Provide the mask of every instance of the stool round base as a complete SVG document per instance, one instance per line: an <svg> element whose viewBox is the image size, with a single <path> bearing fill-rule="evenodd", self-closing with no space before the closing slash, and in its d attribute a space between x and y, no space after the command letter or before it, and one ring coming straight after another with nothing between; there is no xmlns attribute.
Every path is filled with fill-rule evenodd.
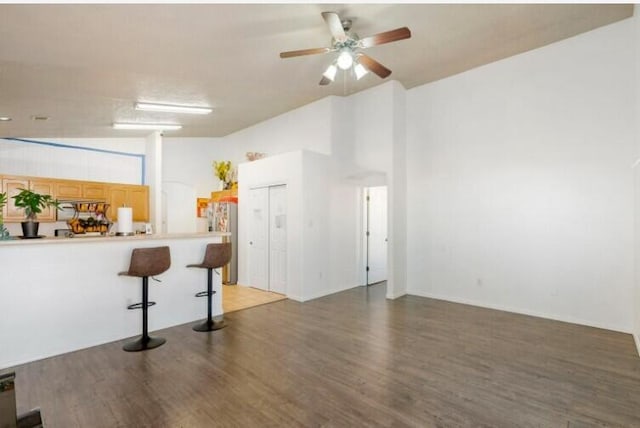
<svg viewBox="0 0 640 428"><path fill-rule="evenodd" d="M210 321L206 320L203 322L193 326L192 329L195 331L202 332L213 331L221 329L227 326L224 320L215 321L214 319Z"/></svg>
<svg viewBox="0 0 640 428"><path fill-rule="evenodd" d="M141 337L134 341L128 343L123 346L123 351L133 352L142 351L159 347L165 343L166 339L158 337L148 337L145 341L143 337Z"/></svg>

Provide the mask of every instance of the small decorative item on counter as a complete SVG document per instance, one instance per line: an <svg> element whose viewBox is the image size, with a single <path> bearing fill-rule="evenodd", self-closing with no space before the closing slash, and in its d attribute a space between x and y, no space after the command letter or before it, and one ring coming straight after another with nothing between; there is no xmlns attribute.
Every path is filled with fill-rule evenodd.
<svg viewBox="0 0 640 428"><path fill-rule="evenodd" d="M38 236L39 223L37 220L37 214L41 213L44 208L52 207L58 208L60 204L50 195L42 195L31 190L22 188L17 195L13 196L15 206L24 209L26 218L21 224L22 225L23 235L26 238L33 238Z"/></svg>
<svg viewBox="0 0 640 428"><path fill-rule="evenodd" d="M215 175L223 184L224 189L230 189L232 184L235 180L236 172L232 165L231 161L213 161L213 167Z"/></svg>
<svg viewBox="0 0 640 428"><path fill-rule="evenodd" d="M74 204L75 214L73 218L67 221L67 224L74 234L88 234L97 233L106 235L113 223L107 217L106 212L109 208L109 204L102 202L84 202Z"/></svg>
<svg viewBox="0 0 640 428"><path fill-rule="evenodd" d="M246 152L246 157L248 161L252 161L261 159L265 157L266 155L265 153L255 152Z"/></svg>

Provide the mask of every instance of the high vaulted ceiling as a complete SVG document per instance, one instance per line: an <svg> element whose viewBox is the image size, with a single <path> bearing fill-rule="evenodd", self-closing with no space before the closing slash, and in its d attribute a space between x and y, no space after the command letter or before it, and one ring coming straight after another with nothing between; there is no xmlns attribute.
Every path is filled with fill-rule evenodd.
<svg viewBox="0 0 640 428"><path fill-rule="evenodd" d="M633 5L596 4L532 5L521 4L459 5L437 4L325 4L131 4L109 5L76 4L12 5L0 4L0 116L11 116L11 122L0 122L0 137L106 137L141 136L149 132L112 130L112 122L140 122L183 123L183 130L166 132L165 136L220 137L329 95L348 95L384 82L371 73L359 81L339 75L330 86L318 86L322 73L335 57L335 53L286 59L278 58L281 51L330 46L331 38L320 12L333 11L353 20L353 30L362 37L404 26L410 27L413 38L368 49L366 53L394 71L388 79L398 80L407 89L449 76L487 63L548 44L632 16ZM206 117L134 111L134 101L213 106L215 111ZM32 116L49 116L49 121L32 120Z"/></svg>

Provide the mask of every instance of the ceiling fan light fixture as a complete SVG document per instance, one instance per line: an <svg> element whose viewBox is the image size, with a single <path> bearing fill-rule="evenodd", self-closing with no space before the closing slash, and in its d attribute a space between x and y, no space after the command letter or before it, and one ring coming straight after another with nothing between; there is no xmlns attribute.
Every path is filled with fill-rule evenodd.
<svg viewBox="0 0 640 428"><path fill-rule="evenodd" d="M362 64L358 63L357 63L354 68L355 76L356 74L356 79L359 80L363 77L368 73L368 71Z"/></svg>
<svg viewBox="0 0 640 428"><path fill-rule="evenodd" d="M352 66L354 61L351 52L347 49L343 49L345 50L342 50L337 59L337 65L340 69L345 70L349 69Z"/></svg>
<svg viewBox="0 0 640 428"><path fill-rule="evenodd" d="M182 105L160 104L140 102L136 102L135 107L136 110L147 111L152 111L169 112L176 113L199 114L208 114L212 112L212 109L208 107L188 106Z"/></svg>
<svg viewBox="0 0 640 428"><path fill-rule="evenodd" d="M148 130L167 131L178 130L182 128L182 125L174 124L166 124L144 123L119 123L115 122L117 123L113 123L113 129L122 130Z"/></svg>
<svg viewBox="0 0 640 428"><path fill-rule="evenodd" d="M331 81L334 81L337 71L337 69L336 65L332 64L326 69L326 71L322 75Z"/></svg>

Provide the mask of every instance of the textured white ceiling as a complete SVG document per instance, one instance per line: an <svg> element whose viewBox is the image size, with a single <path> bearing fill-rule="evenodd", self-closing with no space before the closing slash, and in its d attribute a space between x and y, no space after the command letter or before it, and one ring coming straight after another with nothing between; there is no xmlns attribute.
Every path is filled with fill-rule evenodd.
<svg viewBox="0 0 640 428"><path fill-rule="evenodd" d="M371 73L360 81L339 76L333 84L322 88L317 82L335 54L279 59L280 51L329 46L331 38L320 13L329 9L353 20L353 30L362 37L404 26L411 28L413 38L368 49L367 53L393 71L390 77L410 88L572 36L632 16L633 4L534 5L364 4L333 5L303 4L223 4L19 5L4 4L0 6L0 116L12 116L13 121L0 123L0 137L108 137L145 135L145 131L117 131L110 129L113 121L183 123L184 129L164 135L209 137L222 136L329 95L348 95L384 82ZM203 116L137 112L132 108L135 100L213 106L214 114ZM51 116L49 121L32 121L34 115Z"/></svg>

